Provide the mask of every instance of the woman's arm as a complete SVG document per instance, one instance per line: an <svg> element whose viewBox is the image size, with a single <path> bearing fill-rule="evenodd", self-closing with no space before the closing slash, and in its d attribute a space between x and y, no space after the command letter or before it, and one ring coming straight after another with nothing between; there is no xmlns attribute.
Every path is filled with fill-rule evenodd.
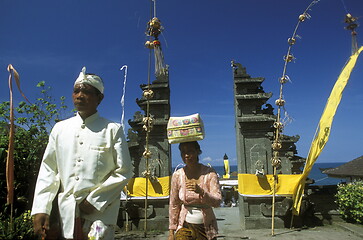
<svg viewBox="0 0 363 240"><path fill-rule="evenodd" d="M171 231L173 231L173 232L177 229L179 218L182 203L179 197L180 184L178 180L179 180L180 176L178 171L172 175L170 194L169 199L169 230L170 228L169 236Z"/></svg>
<svg viewBox="0 0 363 240"><path fill-rule="evenodd" d="M218 177L216 173L217 172L211 171L205 176L203 192L201 195L201 200L203 204L206 204L213 207L219 207L221 203L222 200L222 196L219 183Z"/></svg>

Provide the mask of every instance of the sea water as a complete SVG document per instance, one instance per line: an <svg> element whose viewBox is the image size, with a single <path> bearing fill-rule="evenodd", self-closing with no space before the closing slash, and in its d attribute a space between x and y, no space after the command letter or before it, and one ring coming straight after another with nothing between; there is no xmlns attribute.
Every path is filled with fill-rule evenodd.
<svg viewBox="0 0 363 240"><path fill-rule="evenodd" d="M315 183L311 185L336 185L340 183L345 181L345 179L332 178L327 176L327 175L322 173L320 169L327 168L335 168L345 163L343 162L337 162L335 163L316 163L314 164L310 173L308 176L308 178L312 179L316 182ZM213 166L213 167L220 177L221 176L225 174L224 167L225 166ZM235 165L231 165L230 168L230 173L235 172L237 172L237 166Z"/></svg>

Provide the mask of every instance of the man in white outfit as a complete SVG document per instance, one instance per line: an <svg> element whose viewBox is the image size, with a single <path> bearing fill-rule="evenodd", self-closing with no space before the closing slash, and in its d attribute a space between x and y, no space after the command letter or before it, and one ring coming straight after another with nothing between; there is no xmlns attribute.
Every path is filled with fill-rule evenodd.
<svg viewBox="0 0 363 240"><path fill-rule="evenodd" d="M101 78L93 74L86 74L84 67L75 82L72 96L74 105L77 110L76 116L57 123L52 130L49 139L40 168L35 190L32 211L34 219L34 229L35 233L45 238L49 225L49 216L52 209L52 202L57 196L62 234L64 239L87 239L88 235L102 237L102 239L114 239L114 227L117 221L119 211L121 191L132 176L132 166L127 144L122 127L118 124L99 116L97 108L103 99L104 86Z"/></svg>

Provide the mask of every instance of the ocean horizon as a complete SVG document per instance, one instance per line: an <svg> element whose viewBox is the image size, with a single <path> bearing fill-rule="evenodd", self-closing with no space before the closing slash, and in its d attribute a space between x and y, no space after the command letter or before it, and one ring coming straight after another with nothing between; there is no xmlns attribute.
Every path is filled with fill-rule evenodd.
<svg viewBox="0 0 363 240"><path fill-rule="evenodd" d="M336 185L342 182L343 182L347 181L345 179L335 178L328 177L327 175L322 173L320 169L330 168L334 168L346 163L347 162L328 162L324 163L316 163L314 164L310 173L308 177L309 178L314 180L314 183L310 185ZM218 174L220 176L224 175L224 166L212 166ZM230 173L235 172L237 172L237 165L231 165L230 168Z"/></svg>

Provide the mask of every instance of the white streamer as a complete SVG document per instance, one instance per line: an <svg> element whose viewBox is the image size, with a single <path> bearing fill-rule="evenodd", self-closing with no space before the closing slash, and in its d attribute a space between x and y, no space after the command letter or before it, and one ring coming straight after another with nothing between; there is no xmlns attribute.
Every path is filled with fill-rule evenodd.
<svg viewBox="0 0 363 240"><path fill-rule="evenodd" d="M121 70L125 69L124 76L123 88L123 92L122 97L120 102L122 107L122 114L121 121L121 125L123 128L124 134L126 134L125 131L124 116L125 112L124 101L126 84L127 76L127 70L128 66L127 65L123 65L125 66L122 66L120 70L123 71Z"/></svg>

